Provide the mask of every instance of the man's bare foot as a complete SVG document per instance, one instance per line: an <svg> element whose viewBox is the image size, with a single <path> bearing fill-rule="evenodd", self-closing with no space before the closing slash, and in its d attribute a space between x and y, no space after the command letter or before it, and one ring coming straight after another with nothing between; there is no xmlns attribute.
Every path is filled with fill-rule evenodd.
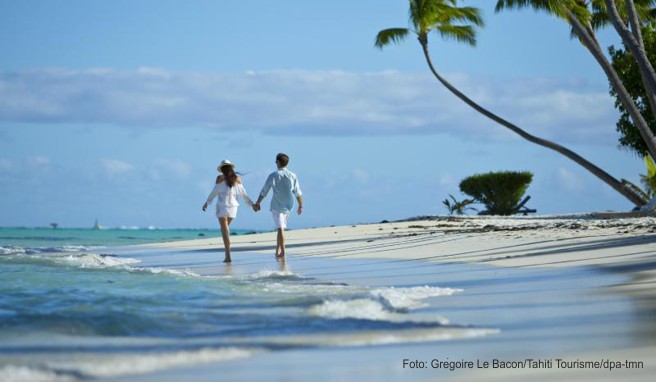
<svg viewBox="0 0 656 382"><path fill-rule="evenodd" d="M226 263L231 263L231 258L227 257L226 257L223 262Z"/></svg>
<svg viewBox="0 0 656 382"><path fill-rule="evenodd" d="M286 253L282 252L277 254L276 255L275 257L279 259L282 258L286 257L285 256L285 254Z"/></svg>

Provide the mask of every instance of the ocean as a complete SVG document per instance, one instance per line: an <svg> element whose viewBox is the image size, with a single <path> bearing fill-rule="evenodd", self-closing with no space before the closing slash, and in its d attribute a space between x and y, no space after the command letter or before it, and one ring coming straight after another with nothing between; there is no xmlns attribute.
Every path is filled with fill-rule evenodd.
<svg viewBox="0 0 656 382"><path fill-rule="evenodd" d="M41 227L33 228L18 227L14 228L0 227L0 254L12 251L6 247L16 246L29 250L50 252L73 249L77 246L85 246L89 247L98 246L118 246L159 242L167 242L194 239L221 235L218 229L167 229L150 227L146 228L132 227L123 227L102 229L80 228L45 228ZM232 234L242 234L255 233L255 230L233 230Z"/></svg>
<svg viewBox="0 0 656 382"><path fill-rule="evenodd" d="M432 299L460 293L461 289L426 285L402 287L358 285L296 273L283 266L271 266L275 261L267 256L267 265L259 266L261 255L239 253L238 261L251 264L250 272L201 275L183 267L172 269L144 265L143 259L166 250L122 246L126 245L219 236L217 230L118 229L113 230L1 228L0 234L0 381L78 381L121 377L199 364L221 362L257 356L264 353L307 348L369 346L428 342L454 338L466 338L491 334L493 330L452 325L444 317L424 310ZM112 249L120 246L122 255L116 257Z"/></svg>

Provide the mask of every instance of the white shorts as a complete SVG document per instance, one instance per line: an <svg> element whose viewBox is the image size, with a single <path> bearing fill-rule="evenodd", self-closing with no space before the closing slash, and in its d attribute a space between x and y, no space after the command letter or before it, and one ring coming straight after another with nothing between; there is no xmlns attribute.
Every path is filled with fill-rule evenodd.
<svg viewBox="0 0 656 382"><path fill-rule="evenodd" d="M217 218L225 217L236 218L238 209L238 206L234 206L232 207L221 207L217 209L216 214Z"/></svg>
<svg viewBox="0 0 656 382"><path fill-rule="evenodd" d="M275 211L271 211L274 224L275 228L278 229L280 228L285 229L287 226L287 222L289 214L287 213L283 213Z"/></svg>

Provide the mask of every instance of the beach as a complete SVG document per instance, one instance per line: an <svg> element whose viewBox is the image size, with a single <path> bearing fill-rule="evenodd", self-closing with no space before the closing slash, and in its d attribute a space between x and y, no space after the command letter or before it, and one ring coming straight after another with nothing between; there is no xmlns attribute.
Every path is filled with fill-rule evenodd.
<svg viewBox="0 0 656 382"><path fill-rule="evenodd" d="M21 374L33 377L38 369L45 380L164 381L194 380L285 381L387 380L391 381L468 380L614 380L647 381L656 370L655 284L656 218L609 215L530 216L526 217L425 217L404 221L292 230L287 232L287 260L281 263L274 258L275 232L233 236L233 264L223 265L222 239L217 237L102 249L99 257L143 270L173 273L175 278L165 280L172 294L183 288L215 288L217 284L191 284L195 279L229 281L228 289L247 288L249 292L232 301L229 294L214 296L216 308L202 310L202 315L235 310L231 329L210 329L211 336L194 326L210 325L200 317L187 320L187 334L144 335L78 339L53 339L49 348L35 339L16 338L3 344L5 358L19 359L32 349L30 368L6 366L2 375L18 380ZM186 303L182 298L162 306Z"/></svg>
<svg viewBox="0 0 656 382"><path fill-rule="evenodd" d="M422 314L439 315L458 326L442 333L397 334L399 338L387 338L385 333L367 333L358 338L305 338L268 339L298 343L302 347L229 362L202 364L124 380L178 380L183 377L193 380L212 380L220 375L228 380L433 380L438 377L455 380L567 380L648 380L656 368L653 360L656 353L654 258L656 251L656 220L652 217L624 218L599 218L582 215L561 217L472 218L446 217L399 222L332 227L289 231L287 268L305 276L357 285L405 287L432 286L461 289L460 293L432 298ZM184 262L184 269L207 275L225 272L225 266L218 263L221 253L220 239L210 239L143 246L148 250L167 249L166 255L149 259L151 265L170 266ZM278 266L273 257L274 233L235 237L233 273L249 274L263 268Z"/></svg>

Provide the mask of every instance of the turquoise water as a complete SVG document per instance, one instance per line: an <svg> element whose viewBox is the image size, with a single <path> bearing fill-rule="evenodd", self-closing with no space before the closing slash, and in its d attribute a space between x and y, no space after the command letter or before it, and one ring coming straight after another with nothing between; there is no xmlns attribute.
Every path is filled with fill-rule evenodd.
<svg viewBox="0 0 656 382"><path fill-rule="evenodd" d="M113 246L176 241L210 237L219 235L218 229L180 229L130 228L96 229L72 228L0 228L0 254L3 247L16 246L27 248L56 249L66 246ZM256 231L244 230L234 230L232 234L248 234Z"/></svg>
<svg viewBox="0 0 656 382"><path fill-rule="evenodd" d="M163 249L121 248L121 256L111 255L107 247L120 245L186 239L219 234L210 230L122 230L22 229L0 229L0 341L0 381L76 381L118 377L182 366L256 356L260 353L318 347L367 346L395 343L408 343L486 335L487 330L449 325L443 317L419 314L427 299L459 293L457 289L423 286L400 288L359 286L304 276L291 271L281 264L271 269L269 257L264 267L255 266L252 272L201 276L188 269L169 269L143 265L148 256L161 255ZM238 262L256 264L263 256L241 252L236 257Z"/></svg>

